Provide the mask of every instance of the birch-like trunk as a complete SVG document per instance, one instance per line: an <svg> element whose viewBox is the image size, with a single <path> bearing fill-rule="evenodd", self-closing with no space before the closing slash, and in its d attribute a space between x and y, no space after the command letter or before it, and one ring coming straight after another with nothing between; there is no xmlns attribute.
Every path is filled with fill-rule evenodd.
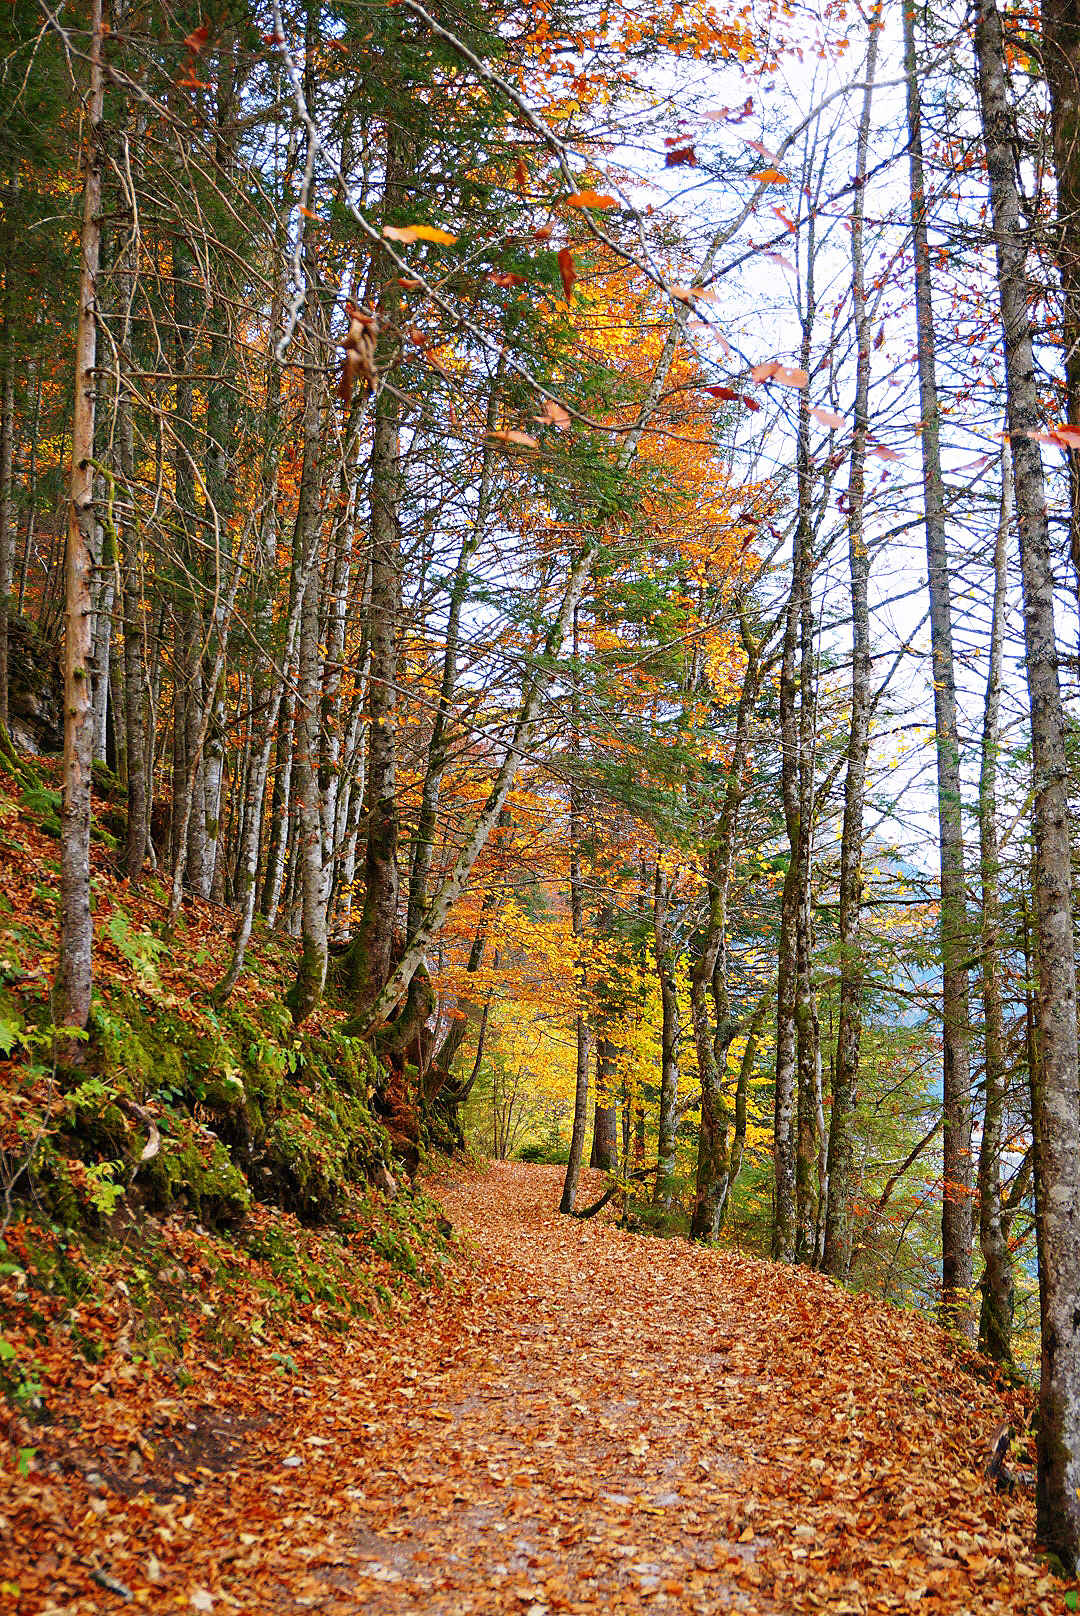
<svg viewBox="0 0 1080 1616"><path fill-rule="evenodd" d="M320 642L320 568L317 556L307 576L300 621L299 678L296 719L296 765L302 924L302 951L295 987L289 1001L295 1021L301 1022L319 1003L325 982L328 955L326 891L319 768L320 746L320 705L322 662ZM304 376L303 462L297 519L300 553L306 557L320 546L322 514L321 503L321 462L323 382L316 354L308 355Z"/></svg>
<svg viewBox="0 0 1080 1616"><path fill-rule="evenodd" d="M90 801L93 736L90 682L90 643L94 508L92 456L94 449L97 288L99 258L103 157L102 0L90 0L89 81L86 108L83 195L71 465L67 533L65 640L65 729L61 850L59 959L55 999L56 1025L83 1028L89 1015L92 987L92 923L90 907Z"/></svg>
<svg viewBox="0 0 1080 1616"><path fill-rule="evenodd" d="M795 1111L796 1085L796 1002L798 913L800 905L798 852L800 841L795 663L802 585L800 538L795 534L791 588L787 608L780 683L781 756L781 784L789 851L781 901L780 930L777 947L777 1014L774 1101L774 1165L775 1205L772 1253L776 1260L790 1263L795 1260L797 1236Z"/></svg>
<svg viewBox="0 0 1080 1616"><path fill-rule="evenodd" d="M1012 460L1008 444L1003 448L1001 504L994 559L994 588L987 683L985 696L979 793L980 871L982 904L981 965L985 1054L985 1106L978 1170L980 1245L984 1263L978 1342L980 1350L1001 1363L1011 1363L1014 1302L1014 1281L1001 1196L1001 1159L1007 1063L1007 1049L1003 1002L996 785L1007 581L1007 541L1012 512Z"/></svg>
<svg viewBox="0 0 1080 1616"><path fill-rule="evenodd" d="M815 1260L821 1186L818 1119L822 1112L820 1036L812 969L812 888L815 736L813 575L814 553L813 477L810 452L809 387L799 394L796 464L798 492L797 546L800 580L799 611L798 746L796 790L798 794L797 841L790 850L797 872L794 1009L797 1071L796 1194L796 1259L807 1264ZM805 372L810 372L812 333L816 313L814 220L811 214L807 237L806 301L803 312L800 363Z"/></svg>
<svg viewBox="0 0 1080 1616"><path fill-rule="evenodd" d="M854 1155L853 1125L857 1095L862 1022L863 971L860 944L863 824L871 697L871 664L868 595L869 557L864 528L865 483L871 355L871 329L866 297L864 247L865 191L872 106L882 6L879 0L872 14L869 32L863 102L858 135L851 225L853 315L857 350L855 403L848 489L848 543L852 622L852 687L838 893L840 960L839 1014L829 1129L827 1200L822 1267L837 1279L846 1274L851 1246Z"/></svg>
<svg viewBox="0 0 1080 1616"><path fill-rule="evenodd" d="M1036 1526L1039 1543L1058 1554L1070 1578L1080 1572L1080 1077L1078 1073L1076 986L1064 734L1054 614L1054 580L1041 452L1034 435L1041 425L1029 308L1025 228L1021 222L1016 177L1017 157L1007 96L1001 23L994 0L978 0L975 45L1005 350L1008 421L1012 451L1022 579L1026 664L1030 703L1035 800L1036 1056L1032 1084L1041 1320L1041 1366L1037 1444Z"/></svg>
<svg viewBox="0 0 1080 1616"><path fill-rule="evenodd" d="M1041 0L1041 64L1049 92L1057 211L1056 251L1063 292L1063 332L1067 414L1068 424L1080 428L1080 11L1075 0ZM1070 550L1080 590L1080 449L1071 445L1067 450L1070 496Z"/></svg>
<svg viewBox="0 0 1080 1616"><path fill-rule="evenodd" d="M931 275L921 131L921 112L914 30L914 0L903 0L915 280L916 321L921 415L921 436L936 738L940 866L940 930L943 973L943 1089L942 1308L944 1317L970 1336L972 1329L972 1284L973 1194L968 953L970 941L967 918L959 751L944 487L940 458L940 412L937 393Z"/></svg>

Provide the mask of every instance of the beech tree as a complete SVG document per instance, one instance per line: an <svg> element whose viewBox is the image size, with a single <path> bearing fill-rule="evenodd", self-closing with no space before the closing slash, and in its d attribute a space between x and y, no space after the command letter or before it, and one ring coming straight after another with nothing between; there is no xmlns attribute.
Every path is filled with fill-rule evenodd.
<svg viewBox="0 0 1080 1616"><path fill-rule="evenodd" d="M1026 251L1016 181L1016 157L1006 90L1003 37L995 0L980 0L974 37L1006 363L1006 397L1019 535L1035 793L1035 881L1037 968L1036 1025L1038 1057L1031 1072L1042 1346L1037 1447L1037 1520L1040 1539L1060 1556L1070 1576L1080 1571L1080 1074L1078 1070L1076 988L1063 712L1059 684L1052 562L1041 451L1037 439L1039 412L1026 269Z"/></svg>

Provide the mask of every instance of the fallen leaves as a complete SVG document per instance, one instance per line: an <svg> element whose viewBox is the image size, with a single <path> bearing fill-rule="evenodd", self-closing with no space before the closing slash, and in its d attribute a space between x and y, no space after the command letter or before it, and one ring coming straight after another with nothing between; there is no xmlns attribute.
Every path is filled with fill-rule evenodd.
<svg viewBox="0 0 1080 1616"><path fill-rule="evenodd" d="M437 1189L455 1223L469 1227L476 1255L451 1294L414 1293L406 1311L338 1333L333 1310L311 1303L221 1361L193 1341L181 1384L124 1358L122 1297L111 1315L81 1309L79 1325L102 1339L101 1364L55 1363L48 1389L67 1463L53 1475L36 1466L27 1482L6 1463L0 1512L16 1534L27 1570L13 1608L22 1616L51 1608L99 1609L86 1567L96 1565L151 1612L316 1609L338 1616L501 1609L586 1616L667 1608L703 1615L720 1609L849 1612L979 1610L981 1616L1057 1614L1062 1591L1034 1561L1032 1499L994 1493L971 1466L987 1434L1023 1411L959 1364L945 1340L926 1320L848 1295L815 1274L558 1217L559 1170L505 1165L446 1178ZM163 1271L180 1262L216 1306L203 1242L177 1228ZM228 1303L240 1319L268 1308L264 1290L233 1286ZM134 1481L124 1481L122 1459L137 1432L154 1452Z"/></svg>

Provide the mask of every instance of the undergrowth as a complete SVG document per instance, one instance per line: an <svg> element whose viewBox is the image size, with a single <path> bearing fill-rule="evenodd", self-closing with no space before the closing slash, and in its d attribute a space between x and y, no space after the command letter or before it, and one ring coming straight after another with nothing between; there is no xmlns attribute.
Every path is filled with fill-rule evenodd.
<svg viewBox="0 0 1080 1616"><path fill-rule="evenodd" d="M165 891L151 876L136 890L116 877L111 851L123 837L122 795L107 771L95 769L95 814L106 829L92 850L96 982L90 1020L71 1071L57 1069L50 992L57 943L57 794L42 763L19 779L0 780L0 1387L11 1439L25 1466L28 1429L49 1419L49 1386L79 1363L91 1369L118 1345L127 1364L185 1382L192 1353L218 1361L246 1353L270 1354L288 1374L287 1323L314 1310L330 1334L404 1305L410 1295L444 1283L458 1257L437 1203L409 1183L378 1111L385 1078L368 1043L344 1035L331 1008L297 1031L283 1001L296 964L292 942L257 930L239 989L222 1009L211 998L226 958L231 917L213 905L191 902L167 937Z"/></svg>

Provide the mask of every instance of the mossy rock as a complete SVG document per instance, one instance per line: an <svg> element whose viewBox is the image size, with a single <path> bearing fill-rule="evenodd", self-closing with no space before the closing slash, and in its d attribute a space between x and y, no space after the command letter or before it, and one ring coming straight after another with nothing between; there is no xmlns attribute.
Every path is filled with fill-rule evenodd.
<svg viewBox="0 0 1080 1616"><path fill-rule="evenodd" d="M140 1171L139 1178L147 1205L151 1211L166 1212L178 1207L190 1211L211 1228L233 1226L242 1221L250 1208L252 1195L244 1175L231 1161L223 1143L193 1119L172 1113L167 1120L168 1132L162 1130L160 1151Z"/></svg>

